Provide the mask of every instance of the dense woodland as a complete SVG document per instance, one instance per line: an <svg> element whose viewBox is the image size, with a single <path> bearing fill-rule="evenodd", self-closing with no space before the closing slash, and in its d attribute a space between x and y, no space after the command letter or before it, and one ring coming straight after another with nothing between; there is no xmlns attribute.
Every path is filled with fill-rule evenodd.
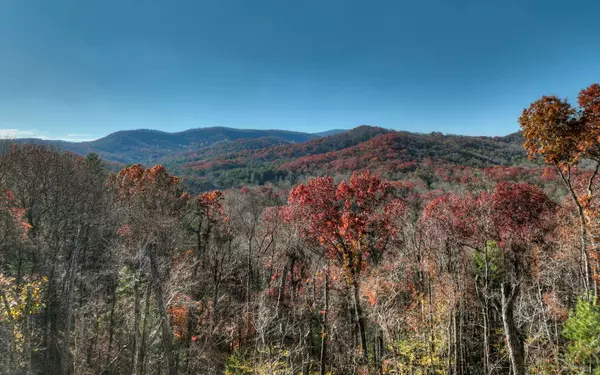
<svg viewBox="0 0 600 375"><path fill-rule="evenodd" d="M308 176L340 175L346 176L357 170L372 170L387 179L395 180L402 179L414 172L425 172L432 167L441 169L454 166L480 168L499 165L510 166L526 164L526 156L522 148L522 142L515 141L520 137L510 138L465 137L438 133L422 134L394 131L372 126L360 126L350 131L305 142L257 149L239 141L219 144L199 151L183 153L164 160L165 164L177 172L193 190L196 186L202 189L240 187L245 184L286 183L293 185L303 181ZM230 150L236 146L240 150ZM252 144L259 140L253 139Z"/></svg>
<svg viewBox="0 0 600 375"><path fill-rule="evenodd" d="M524 149L533 161L525 164L512 139L451 138L441 135L420 136L370 128L289 145L270 139L242 151L210 149L222 163L206 167L205 155L187 159L187 173L219 173L228 162L261 174L260 163L271 163L286 151L295 158L270 166L287 174L277 183L248 184L198 193L164 166L128 165L114 173L95 152L84 157L45 145L14 142L0 149L0 374L306 374L600 374L600 308L596 301L600 276L598 174L600 163L600 84L581 90L576 107L557 97L545 97L531 104L520 117ZM332 140L343 143L337 150L311 151Z"/></svg>

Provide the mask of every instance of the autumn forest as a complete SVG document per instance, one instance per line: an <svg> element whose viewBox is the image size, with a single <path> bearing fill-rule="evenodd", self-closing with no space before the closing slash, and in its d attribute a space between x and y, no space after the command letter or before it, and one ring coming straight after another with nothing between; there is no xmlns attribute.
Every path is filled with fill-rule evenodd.
<svg viewBox="0 0 600 375"><path fill-rule="evenodd" d="M121 375L227 374L231 375L432 374L600 374L600 307L597 300L600 276L600 176L600 85L594 83L580 92L575 104L554 96L545 96L526 107L518 120L522 131L507 137L466 137L438 134L418 134L366 127L320 137L298 133L233 134L230 130L212 129L210 137L174 152L173 144L162 149L137 146L122 134L93 144L75 145L6 140L0 146L0 374ZM180 134L174 144L188 142Z"/></svg>

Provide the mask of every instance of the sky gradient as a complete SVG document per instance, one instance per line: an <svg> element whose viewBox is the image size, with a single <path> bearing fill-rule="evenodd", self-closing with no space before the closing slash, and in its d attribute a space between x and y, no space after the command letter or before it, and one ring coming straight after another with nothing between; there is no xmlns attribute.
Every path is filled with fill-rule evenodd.
<svg viewBox="0 0 600 375"><path fill-rule="evenodd" d="M504 135L518 130L517 119L523 107L544 94L555 94L575 101L578 90L600 80L600 1L459 0L371 1L337 0L239 0L141 1L119 0L88 1L76 0L0 0L0 135L75 140L94 139L118 130L144 128L175 131L208 126L225 126L263 129L272 128L314 132L369 124L401 130L479 135Z"/></svg>

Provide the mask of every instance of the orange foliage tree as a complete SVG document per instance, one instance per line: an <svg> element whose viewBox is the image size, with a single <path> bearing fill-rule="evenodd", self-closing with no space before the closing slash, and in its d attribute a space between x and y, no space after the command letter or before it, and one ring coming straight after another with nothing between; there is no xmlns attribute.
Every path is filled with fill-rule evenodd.
<svg viewBox="0 0 600 375"><path fill-rule="evenodd" d="M524 146L531 159L541 155L545 163L555 166L575 205L580 224L580 231L582 272L582 284L587 293L591 290L592 266L590 262L590 251L594 251L591 237L589 231L589 208L595 196L594 183L600 168L600 85L594 83L579 93L578 100L579 108L571 106L567 101L554 96L544 96L531 104L528 108L524 109L519 119L525 140ZM583 158L593 161L595 165L592 173L585 174L586 184L578 184L584 188L578 188L576 168Z"/></svg>

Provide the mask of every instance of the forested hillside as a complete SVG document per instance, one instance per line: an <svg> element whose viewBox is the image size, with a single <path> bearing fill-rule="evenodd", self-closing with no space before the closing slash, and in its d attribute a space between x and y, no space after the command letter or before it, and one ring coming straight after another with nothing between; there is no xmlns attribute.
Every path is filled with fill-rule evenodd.
<svg viewBox="0 0 600 375"><path fill-rule="evenodd" d="M300 143L277 145L270 147L257 147L257 140L248 141L240 140L234 143L225 143L207 148L180 154L162 161L181 176L192 190L204 190L240 187L248 184L261 185L267 183L294 184L315 176L328 175L347 177L355 170L370 169L389 179L410 179L415 172L421 173L434 163L439 168L446 167L453 169L458 166L477 168L499 166L531 166L522 147L523 140L519 133L505 137L477 137L446 135L440 133L424 134L394 131L372 126L361 126L349 131Z"/></svg>
<svg viewBox="0 0 600 375"><path fill-rule="evenodd" d="M169 167L132 164L112 173L96 152L83 156L41 144L5 143L0 151L0 374L158 374L407 374L600 374L600 308L597 303L600 257L597 245L600 235L598 184L600 161L600 85L592 85L580 93L577 108L557 97L544 97L525 109L519 120L523 133L499 138L412 134L368 126L302 142L271 135L218 144L167 159ZM177 175L206 180L205 188L221 182L228 189L194 192Z"/></svg>
<svg viewBox="0 0 600 375"><path fill-rule="evenodd" d="M168 169L179 176L190 191L197 192L271 183L287 187L315 176L330 175L346 179L354 170L369 169L388 179L410 179L415 172L422 174L433 163L437 168L511 166L534 166L527 159L522 147L523 139L520 132L503 137L481 137L450 135L439 133L422 134L391 130L373 126L363 125L350 130L335 130L314 134L272 130L249 130L225 128L200 128L178 133L169 133L150 130L138 130L117 132L96 141L76 143L23 139L15 141L24 144L45 144L83 156L93 152L100 155L115 172L128 165L139 163L147 167L157 164L165 165Z"/></svg>
<svg viewBox="0 0 600 375"><path fill-rule="evenodd" d="M313 140L308 142L256 150L244 150L236 152L220 154L211 154L199 153L194 161L172 166L188 181L199 185L202 189L238 187L248 184L263 184L269 182L285 182L293 184L312 176L333 175L348 177L353 170L370 169L389 179L409 179L414 173L429 169L431 165L441 168L453 169L459 166L477 168L499 166L533 166L528 161L519 141L519 135L502 138L473 137L436 134L421 134L405 132L391 131L375 127L362 126L345 133Z"/></svg>

